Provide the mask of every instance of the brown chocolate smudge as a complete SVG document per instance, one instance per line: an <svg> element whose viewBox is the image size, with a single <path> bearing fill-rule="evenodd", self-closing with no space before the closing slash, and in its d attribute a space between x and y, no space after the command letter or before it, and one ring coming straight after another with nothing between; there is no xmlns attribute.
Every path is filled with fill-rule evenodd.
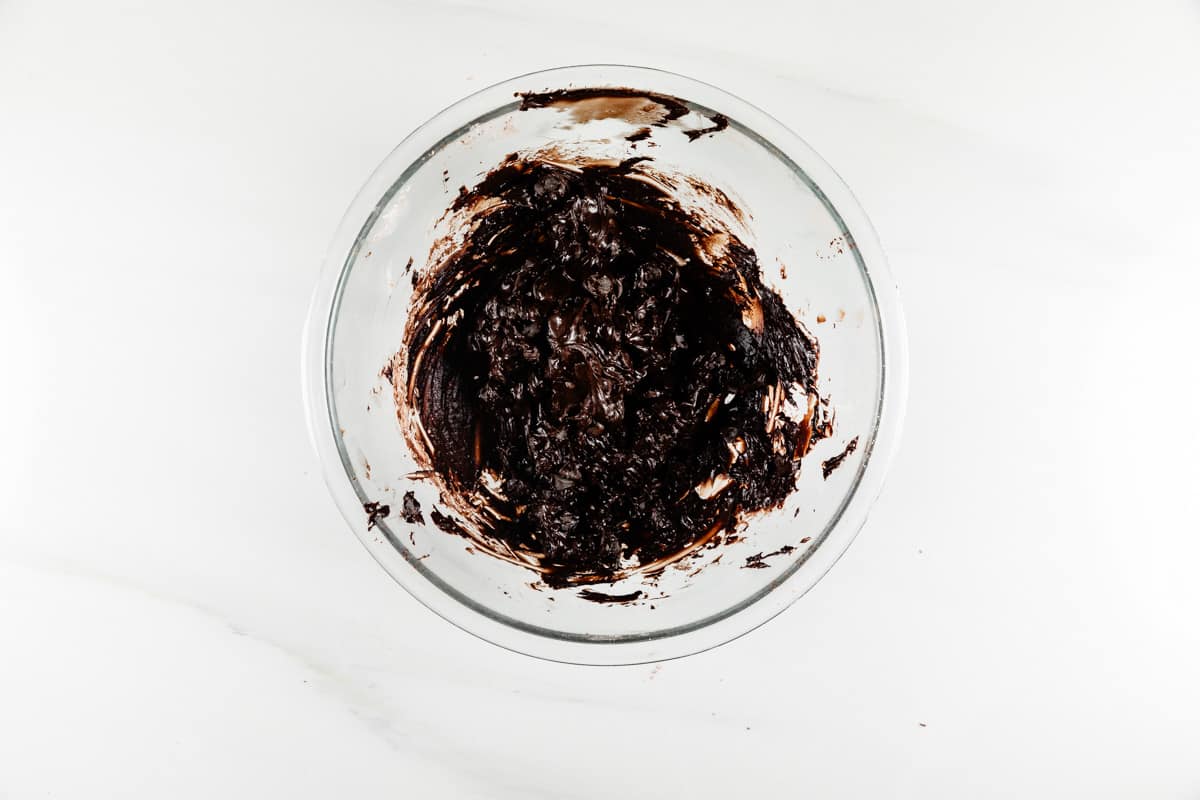
<svg viewBox="0 0 1200 800"><path fill-rule="evenodd" d="M777 550L766 554L760 553L749 556L742 568L746 568L759 569L769 567L765 560L776 556L789 554L795 550L793 546L785 545Z"/></svg>
<svg viewBox="0 0 1200 800"><path fill-rule="evenodd" d="M828 402L816 395L817 342L762 282L757 258L732 229L679 203L670 192L674 180L650 168L645 157L608 162L513 153L473 188L461 190L451 209L464 236L436 246L414 297L404 344L389 372L403 429L418 460L459 520L432 508L429 516L438 529L468 538L475 548L538 573L555 585L612 582L638 572L650 576L710 545L719 544L745 513L779 507L794 487L799 461L828 424ZM710 364L694 374L658 360L676 351L698 359L711 348ZM665 316L663 279L692 301ZM565 99L561 93L525 97L522 107L543 107ZM716 189L702 195L741 218L729 197ZM610 314L618 314L609 339L597 334ZM663 413L673 421L657 433ZM638 408L655 411L640 422ZM804 419L791 417L794 402Z"/></svg>
<svg viewBox="0 0 1200 800"><path fill-rule="evenodd" d="M415 495L412 491L407 491L404 495L402 500L401 513L402 518L407 522L411 524L425 524L424 518L421 512L421 506Z"/></svg>
<svg viewBox="0 0 1200 800"><path fill-rule="evenodd" d="M690 141L695 141L703 136L713 134L724 130L728 128L729 122L728 118L718 112L710 118L712 125L705 128L693 130L685 130L684 132Z"/></svg>
<svg viewBox="0 0 1200 800"><path fill-rule="evenodd" d="M687 115L690 110L682 100L671 96L622 87L591 87L575 89L564 89L546 92L530 92L517 94L521 99L520 111L541 108L556 108L566 110L575 122L586 122L597 119L620 118L638 124L646 124L660 127L671 121Z"/></svg>
<svg viewBox="0 0 1200 800"><path fill-rule="evenodd" d="M389 515L391 510L389 505L384 504L377 502L364 502L363 507L364 511L367 515L367 529L370 530L375 527L379 520L385 518Z"/></svg>
<svg viewBox="0 0 1200 800"><path fill-rule="evenodd" d="M855 452L858 444L858 438L857 436L848 443L843 451L837 455L823 461L821 466L824 479L827 479L844 461L847 457Z"/></svg>
<svg viewBox="0 0 1200 800"><path fill-rule="evenodd" d="M640 589L626 594L612 595L588 589L584 589L577 593L579 597L592 602L606 604L620 604L632 602L642 597L643 593Z"/></svg>

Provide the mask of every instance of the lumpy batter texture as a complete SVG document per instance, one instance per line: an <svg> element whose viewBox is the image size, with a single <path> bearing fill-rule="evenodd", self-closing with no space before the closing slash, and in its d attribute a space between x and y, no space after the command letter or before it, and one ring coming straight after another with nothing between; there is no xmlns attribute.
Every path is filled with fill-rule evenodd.
<svg viewBox="0 0 1200 800"><path fill-rule="evenodd" d="M730 529L747 513L777 507L794 488L801 457L822 433L816 388L818 347L773 291L764 286L755 252L713 215L683 206L673 190L678 184L639 160L592 163L513 155L455 201L453 211L466 221L465 235L424 273L414 296L404 348L395 358L397 399L412 431L411 441L437 481L445 504L462 516L464 533L491 543L493 553L536 569L552 584L612 579L669 562Z"/></svg>

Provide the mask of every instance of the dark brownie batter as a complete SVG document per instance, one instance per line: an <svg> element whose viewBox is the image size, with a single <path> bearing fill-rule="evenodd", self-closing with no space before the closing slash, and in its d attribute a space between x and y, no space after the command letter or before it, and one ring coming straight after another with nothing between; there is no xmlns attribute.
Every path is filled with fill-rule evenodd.
<svg viewBox="0 0 1200 800"><path fill-rule="evenodd" d="M554 585L613 579L669 561L727 531L747 513L778 507L794 488L801 458L822 432L816 387L818 347L773 291L764 286L755 252L714 217L677 201L670 181L639 158L616 162L584 162L513 154L472 189L460 192L453 209L469 221L465 236L425 272L414 296L403 350L396 360L396 395L418 455L435 474L445 504L462 518L463 526L432 509L431 518L440 528L490 542L493 554L538 570ZM551 100L526 96L529 105Z"/></svg>

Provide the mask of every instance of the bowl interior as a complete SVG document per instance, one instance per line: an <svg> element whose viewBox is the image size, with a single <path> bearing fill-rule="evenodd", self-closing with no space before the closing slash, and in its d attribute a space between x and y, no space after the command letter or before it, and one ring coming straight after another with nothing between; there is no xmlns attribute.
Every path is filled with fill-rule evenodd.
<svg viewBox="0 0 1200 800"><path fill-rule="evenodd" d="M537 638L576 643L659 642L727 620L787 584L793 596L810 586L833 561L814 557L826 547L840 552L850 540L831 541L871 457L885 394L884 326L861 240L871 232L856 230L828 197L832 171L818 176L803 161L816 156L766 115L713 87L647 70L577 68L516 79L468 98L428 123L380 168L348 219L354 237L348 251L335 252L337 280L326 307L323 376L327 428L335 446L344 487L343 509L357 533L393 575L434 609L477 633L473 618L493 631L511 630L519 638L501 642L530 652L521 642ZM510 152L540 150L553 146L598 157L649 156L658 170L692 176L722 189L747 215L745 234L757 253L765 280L820 342L820 387L835 412L834 433L805 456L797 488L782 509L753 516L736 541L705 549L669 568L654 583L638 577L590 588L613 595L642 592L631 602L601 603L582 598L579 588L551 589L539 584L534 573L473 550L466 541L429 525L429 509L441 507L431 484L411 476L419 469L404 442L390 385L380 372L402 342L415 271L426 269L432 244L444 231L439 221L462 185L471 186ZM635 143L625 139L641 126L621 118L593 118L556 107L521 110L514 92L561 89L567 86L626 86L682 97L692 112ZM398 514L405 492L414 492L424 510L425 524L406 524ZM859 447L826 479L820 465L857 437ZM717 112L729 119L729 128L691 140L683 131L705 128ZM367 501L387 504L393 512L368 530ZM647 657L667 656L669 648L647 651Z"/></svg>

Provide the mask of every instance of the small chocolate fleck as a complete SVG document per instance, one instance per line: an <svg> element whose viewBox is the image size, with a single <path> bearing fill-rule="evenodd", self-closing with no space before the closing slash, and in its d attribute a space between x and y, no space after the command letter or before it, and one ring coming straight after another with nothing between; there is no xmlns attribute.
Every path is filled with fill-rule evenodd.
<svg viewBox="0 0 1200 800"><path fill-rule="evenodd" d="M637 142L649 138L652 134L652 129L649 127L643 127L626 137L626 140L630 142Z"/></svg>
<svg viewBox="0 0 1200 800"><path fill-rule="evenodd" d="M858 442L858 437L856 437L847 444L845 449L841 453L822 462L822 471L824 480L828 478L830 474L840 466L848 456L855 452Z"/></svg>
<svg viewBox="0 0 1200 800"><path fill-rule="evenodd" d="M407 522L411 524L423 524L425 523L421 510L421 506L419 502L412 491L407 491L403 497L401 512L402 518Z"/></svg>
<svg viewBox="0 0 1200 800"><path fill-rule="evenodd" d="M578 594L579 597L592 602L609 604L612 603L626 603L634 601L640 598L643 593L639 590L630 593L618 595L612 595L587 589L583 589Z"/></svg>
<svg viewBox="0 0 1200 800"><path fill-rule="evenodd" d="M364 511L367 515L367 529L369 530L375 527L375 526L380 519L385 518L390 514L390 506L388 505L376 502L364 502L363 507Z"/></svg>

